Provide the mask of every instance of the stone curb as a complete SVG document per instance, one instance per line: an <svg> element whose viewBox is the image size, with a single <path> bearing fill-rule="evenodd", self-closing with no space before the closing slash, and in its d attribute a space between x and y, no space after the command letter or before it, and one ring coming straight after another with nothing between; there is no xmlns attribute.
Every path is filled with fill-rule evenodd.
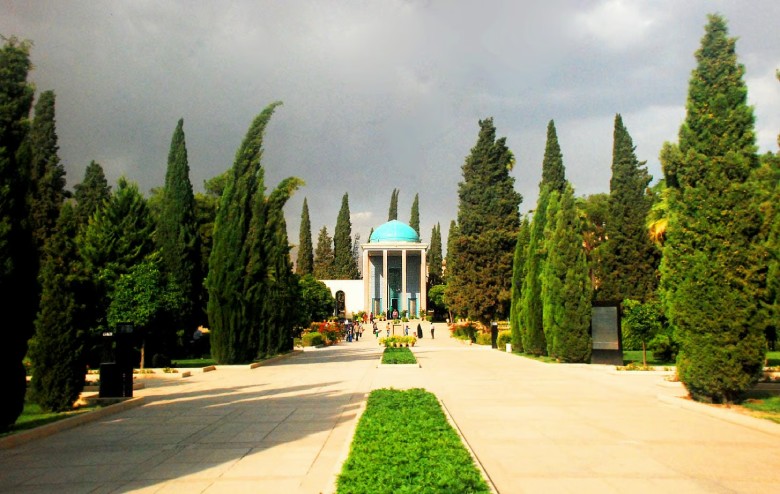
<svg viewBox="0 0 780 494"><path fill-rule="evenodd" d="M742 415L737 412L727 409L714 407L703 403L700 403L677 396L657 395L657 399L662 402L681 408L708 415L712 417L772 435L780 437L780 425L767 420L745 415Z"/></svg>
<svg viewBox="0 0 780 494"><path fill-rule="evenodd" d="M0 449L9 449L33 441L47 437L84 424L99 420L105 417L131 409L141 405L145 402L144 397L136 397L121 401L92 412L89 412L24 431L1 438L0 439Z"/></svg>
<svg viewBox="0 0 780 494"><path fill-rule="evenodd" d="M253 369L272 363L289 358L293 356L302 354L303 352L299 350L294 350L288 353L276 356L270 358L259 362L255 362L249 365L249 369Z"/></svg>
<svg viewBox="0 0 780 494"><path fill-rule="evenodd" d="M467 450L474 461L476 466L482 475L483 478L486 482L492 494L499 494L499 493L487 471L457 424L451 415L443 400L437 396L437 398L448 421L460 438L464 446Z"/></svg>

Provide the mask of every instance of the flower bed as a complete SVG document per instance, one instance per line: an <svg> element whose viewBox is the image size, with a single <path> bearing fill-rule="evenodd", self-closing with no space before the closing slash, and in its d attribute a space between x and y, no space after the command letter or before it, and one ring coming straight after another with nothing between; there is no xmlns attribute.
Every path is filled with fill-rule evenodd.
<svg viewBox="0 0 780 494"><path fill-rule="evenodd" d="M379 338L378 343L387 347L403 347L414 346L417 341L417 337L409 335L411 336L397 336L383 337Z"/></svg>
<svg viewBox="0 0 780 494"><path fill-rule="evenodd" d="M417 361L414 355L409 348L404 347L398 348L390 347L386 347L383 352L381 364L417 364Z"/></svg>

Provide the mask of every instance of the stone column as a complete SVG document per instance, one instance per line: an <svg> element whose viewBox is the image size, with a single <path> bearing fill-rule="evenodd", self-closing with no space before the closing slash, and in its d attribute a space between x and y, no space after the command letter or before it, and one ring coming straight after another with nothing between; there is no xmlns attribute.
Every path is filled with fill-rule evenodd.
<svg viewBox="0 0 780 494"><path fill-rule="evenodd" d="M420 299L419 303L420 311L420 315L423 316L427 313L427 274L426 253L424 248L420 250L421 261L420 266Z"/></svg>
<svg viewBox="0 0 780 494"><path fill-rule="evenodd" d="M370 312L373 310L371 306L371 301L373 297L373 293L371 290L372 281L371 276L369 253L367 249L363 249L362 254L362 265L363 267L362 271L364 290L364 312Z"/></svg>
<svg viewBox="0 0 780 494"><path fill-rule="evenodd" d="M402 282L400 307L399 311L406 309L408 312L407 293L407 250L404 248L402 248Z"/></svg>
<svg viewBox="0 0 780 494"><path fill-rule="evenodd" d="M387 249L382 249L383 262L382 267L383 271L380 289L380 297L382 306L381 309L382 311L386 311L389 303L388 296L388 254Z"/></svg>

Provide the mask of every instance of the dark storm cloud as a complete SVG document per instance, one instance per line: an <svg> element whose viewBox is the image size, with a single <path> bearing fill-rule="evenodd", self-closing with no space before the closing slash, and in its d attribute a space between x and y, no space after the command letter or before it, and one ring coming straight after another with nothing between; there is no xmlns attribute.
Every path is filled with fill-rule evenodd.
<svg viewBox="0 0 780 494"><path fill-rule="evenodd" d="M657 154L664 141L675 139L684 111L687 84L708 12L724 13L746 69L751 101L755 106L761 151L773 149L780 124L780 87L773 75L780 62L780 37L773 28L780 13L780 2L664 1L557 1L549 2L427 2L405 1L349 2L294 1L288 2L13 2L0 2L0 33L34 40L32 80L40 90L55 89L57 96L58 135L70 187L81 180L86 165L92 158L104 165L111 182L123 173L147 190L162 183L170 138L178 118L184 118L193 184L200 190L203 181L227 169L252 118L271 101L284 100L267 131L264 161L268 187L293 174L308 182L287 207L289 238L296 242L302 197L309 197L314 234L325 224L332 234L342 194L349 191L354 232L366 239L370 228L384 222L392 188L401 188L399 218L406 221L414 194L420 192L422 233L426 241L433 223L441 221L445 238L450 220L456 216L460 165L476 140L478 119L493 115L500 136L506 136L517 158L516 185L525 198L522 210L534 209L548 119L556 120L568 175L580 195L608 190L613 114L621 112L637 146L637 155L660 177Z"/></svg>

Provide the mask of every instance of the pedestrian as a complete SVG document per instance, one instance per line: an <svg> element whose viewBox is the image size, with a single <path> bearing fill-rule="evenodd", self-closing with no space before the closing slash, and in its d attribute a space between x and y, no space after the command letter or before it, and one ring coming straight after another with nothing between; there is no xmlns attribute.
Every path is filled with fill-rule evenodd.
<svg viewBox="0 0 780 494"><path fill-rule="evenodd" d="M370 323L374 324L374 317L373 312L371 312L369 317L370 321Z"/></svg>
<svg viewBox="0 0 780 494"><path fill-rule="evenodd" d="M418 323L417 328L417 335L419 339L422 339L423 337L423 331L420 323Z"/></svg>
<svg viewBox="0 0 780 494"><path fill-rule="evenodd" d="M431 332L431 339L434 339L434 329L435 331L434 325L435 324L431 323L430 334Z"/></svg>
<svg viewBox="0 0 780 494"><path fill-rule="evenodd" d="M404 335L407 336L409 335L409 328L408 324L407 324L404 329Z"/></svg>
<svg viewBox="0 0 780 494"><path fill-rule="evenodd" d="M388 322L386 326L386 330L387 336L388 338L390 335L390 322Z"/></svg>

